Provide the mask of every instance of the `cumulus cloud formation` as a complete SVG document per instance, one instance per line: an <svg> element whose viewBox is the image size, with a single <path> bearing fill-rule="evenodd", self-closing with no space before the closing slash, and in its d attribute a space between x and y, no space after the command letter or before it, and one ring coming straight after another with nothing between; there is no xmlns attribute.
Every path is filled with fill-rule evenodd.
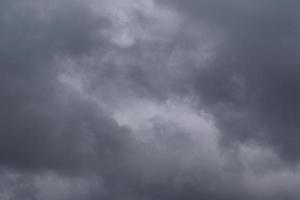
<svg viewBox="0 0 300 200"><path fill-rule="evenodd" d="M260 0L230 0L226 1L204 0L124 0L1 0L0 5L0 184L0 200L94 200L98 199L117 200L142 200L193 199L248 200L299 199L300 173L299 125L300 113L300 74L298 53L300 49L298 3L294 1Z"/></svg>

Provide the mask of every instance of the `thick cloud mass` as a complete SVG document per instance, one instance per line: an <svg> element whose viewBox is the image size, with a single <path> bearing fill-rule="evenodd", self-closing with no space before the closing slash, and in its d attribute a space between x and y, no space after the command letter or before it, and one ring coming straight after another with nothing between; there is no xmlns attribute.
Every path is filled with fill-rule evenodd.
<svg viewBox="0 0 300 200"><path fill-rule="evenodd" d="M300 60L297 54L300 50L299 2L290 0L285 1L269 0L230 0L226 1L204 0L130 0L126 1L118 0L1 0L0 5L0 199L9 200L94 200L98 199L117 200L154 200L180 199L253 200L288 199L295 200L300 198L299 138L300 124Z"/></svg>
<svg viewBox="0 0 300 200"><path fill-rule="evenodd" d="M299 30L298 20L300 16L297 9L298 3L294 1L264 1L230 1L220 4L216 1L196 1L178 2L176 6L181 9L199 19L207 19L225 29L226 39L217 57L207 70L200 70L195 78L195 85L197 92L204 103L218 115L217 119L227 133L236 135L241 139L259 137L272 145L287 159L298 160L299 156L298 134L299 130L299 102L299 65L300 61L297 55L300 49Z"/></svg>

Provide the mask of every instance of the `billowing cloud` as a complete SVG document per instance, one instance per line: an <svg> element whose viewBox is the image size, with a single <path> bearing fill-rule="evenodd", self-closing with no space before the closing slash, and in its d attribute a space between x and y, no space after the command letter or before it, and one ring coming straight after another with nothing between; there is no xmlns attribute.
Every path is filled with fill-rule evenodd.
<svg viewBox="0 0 300 200"><path fill-rule="evenodd" d="M220 48L217 56L208 70L200 70L195 77L195 86L201 100L217 115L221 125L228 134L233 134L242 139L257 137L275 147L283 157L289 160L297 161L299 152L297 141L298 130L299 96L298 86L299 82L298 69L299 60L297 54L299 50L299 27L297 21L299 14L296 9L298 3L294 1L266 1L230 1L221 3L214 1L189 1L185 2L177 1L173 6L193 18L208 20L225 31L224 42Z"/></svg>
<svg viewBox="0 0 300 200"><path fill-rule="evenodd" d="M294 1L247 1L230 0L222 2L211 0L194 1L116 0L66 0L60 1L41 0L3 0L0 4L0 181L0 199L9 200L50 200L142 199L146 200L185 199L250 199L300 199L298 190L300 182L298 135L299 127L299 60L297 54L299 47L298 3Z"/></svg>

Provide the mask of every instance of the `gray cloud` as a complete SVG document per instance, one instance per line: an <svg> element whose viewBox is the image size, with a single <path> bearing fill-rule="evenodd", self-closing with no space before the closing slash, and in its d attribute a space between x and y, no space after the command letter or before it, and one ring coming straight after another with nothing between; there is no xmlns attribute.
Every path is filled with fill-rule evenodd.
<svg viewBox="0 0 300 200"><path fill-rule="evenodd" d="M29 1L14 0L0 2L0 170L0 199L55 199L59 200L78 199L251 199L299 199L299 149L297 143L299 103L298 36L299 32L297 2L291 1L240 1L232 0L224 2L210 1L174 1L130 0L125 2L117 0L87 1Z"/></svg>
<svg viewBox="0 0 300 200"><path fill-rule="evenodd" d="M297 55L299 48L299 40L297 36L299 32L299 27L297 22L299 15L296 9L298 3L294 1L281 2L277 1L230 1L221 3L214 1L189 1L185 2L175 1L176 7L190 17L200 20L207 20L224 30L226 39L220 48L217 56L208 69L199 70L195 78L195 88L201 99L217 117L221 127L229 134L237 135L239 139L256 138L272 145L288 160L298 160L299 149L297 144L298 122L298 101L299 97L298 93L299 71L297 66L299 62ZM173 1L167 2L174 5Z"/></svg>

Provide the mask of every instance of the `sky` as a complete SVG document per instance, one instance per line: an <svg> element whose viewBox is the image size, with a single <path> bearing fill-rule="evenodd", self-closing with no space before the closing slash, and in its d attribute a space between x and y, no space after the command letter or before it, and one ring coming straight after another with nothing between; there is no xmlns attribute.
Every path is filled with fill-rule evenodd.
<svg viewBox="0 0 300 200"><path fill-rule="evenodd" d="M293 0L123 0L0 0L0 200L215 200L300 200L300 56L300 2Z"/></svg>

